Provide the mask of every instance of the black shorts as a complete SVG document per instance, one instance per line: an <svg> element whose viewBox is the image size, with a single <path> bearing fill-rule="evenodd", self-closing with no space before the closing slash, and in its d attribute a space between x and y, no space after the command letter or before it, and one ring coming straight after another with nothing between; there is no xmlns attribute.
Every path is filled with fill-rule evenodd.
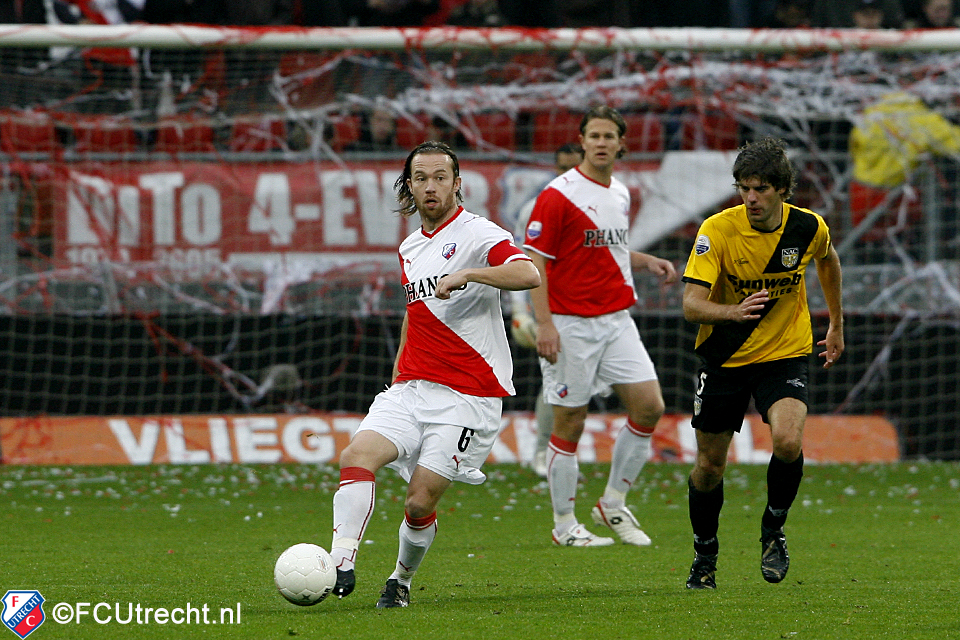
<svg viewBox="0 0 960 640"><path fill-rule="evenodd" d="M794 398L808 404L808 388L809 362L806 356L727 368L704 365L699 371L694 403L693 427L709 433L721 433L729 431L739 432L752 395L756 410L768 424L767 412L776 401L785 398Z"/></svg>

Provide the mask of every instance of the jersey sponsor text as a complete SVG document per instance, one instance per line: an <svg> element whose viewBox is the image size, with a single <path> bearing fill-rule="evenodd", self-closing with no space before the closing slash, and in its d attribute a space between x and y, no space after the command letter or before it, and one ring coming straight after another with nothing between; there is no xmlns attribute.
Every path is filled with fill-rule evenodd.
<svg viewBox="0 0 960 640"><path fill-rule="evenodd" d="M628 229L584 229L584 247L604 247L628 244Z"/></svg>

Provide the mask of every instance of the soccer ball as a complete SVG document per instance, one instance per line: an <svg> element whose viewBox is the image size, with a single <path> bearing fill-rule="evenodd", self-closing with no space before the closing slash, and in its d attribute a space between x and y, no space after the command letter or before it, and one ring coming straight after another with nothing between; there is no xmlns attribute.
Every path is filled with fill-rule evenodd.
<svg viewBox="0 0 960 640"><path fill-rule="evenodd" d="M274 571L275 583L281 595L291 603L302 606L314 605L325 599L335 586L337 575L335 563L327 551L318 545L301 542L286 549L277 560Z"/></svg>

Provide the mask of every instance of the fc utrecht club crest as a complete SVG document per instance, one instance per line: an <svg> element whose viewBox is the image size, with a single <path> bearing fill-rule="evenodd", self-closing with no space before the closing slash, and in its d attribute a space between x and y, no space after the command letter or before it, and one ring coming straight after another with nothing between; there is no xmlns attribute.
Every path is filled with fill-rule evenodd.
<svg viewBox="0 0 960 640"><path fill-rule="evenodd" d="M531 240L538 238L542 232L542 223L538 221L533 221L529 223L526 232L526 237Z"/></svg>
<svg viewBox="0 0 960 640"><path fill-rule="evenodd" d="M781 258L783 266L789 269L794 267L798 264L799 256L799 252L798 248L782 248Z"/></svg>
<svg viewBox="0 0 960 640"><path fill-rule="evenodd" d="M444 258L449 260L455 253L456 249L456 243L450 243L445 245L442 249L442 254Z"/></svg>
<svg viewBox="0 0 960 640"><path fill-rule="evenodd" d="M21 638L25 638L29 635L44 622L45 616L42 607L44 599L38 591L16 590L8 590L2 599L3 609L0 618L4 624Z"/></svg>

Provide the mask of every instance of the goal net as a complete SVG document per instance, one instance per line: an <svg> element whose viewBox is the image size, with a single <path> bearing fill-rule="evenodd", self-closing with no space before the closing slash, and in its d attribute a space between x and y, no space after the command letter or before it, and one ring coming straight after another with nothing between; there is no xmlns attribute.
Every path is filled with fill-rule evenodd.
<svg viewBox="0 0 960 640"><path fill-rule="evenodd" d="M812 366L811 413L885 415L897 428L904 456L960 457L957 356L960 309L957 220L960 83L960 33L932 32L663 29L638 30L398 29L236 29L189 26L0 26L0 371L0 410L5 416L362 411L390 376L403 306L395 249L412 227L396 215L392 185L411 146L429 138L448 139L460 155L466 207L511 229L523 204L552 176L553 152L576 139L580 117L590 105L609 103L626 116L628 153L616 169L633 197L631 240L635 248L673 259L681 269L702 218L734 202L729 169L738 146L763 134L785 138L801 178L793 202L825 215L844 264L847 350L842 365L826 373ZM695 330L680 314L680 292L640 276L635 317L660 374L669 413L689 413L696 362L690 350ZM517 396L506 401L506 410L531 411L540 381L534 353L516 347ZM825 331L825 306L814 286L815 336ZM377 145L371 132L383 125L389 142ZM617 410L609 398L597 408Z"/></svg>

